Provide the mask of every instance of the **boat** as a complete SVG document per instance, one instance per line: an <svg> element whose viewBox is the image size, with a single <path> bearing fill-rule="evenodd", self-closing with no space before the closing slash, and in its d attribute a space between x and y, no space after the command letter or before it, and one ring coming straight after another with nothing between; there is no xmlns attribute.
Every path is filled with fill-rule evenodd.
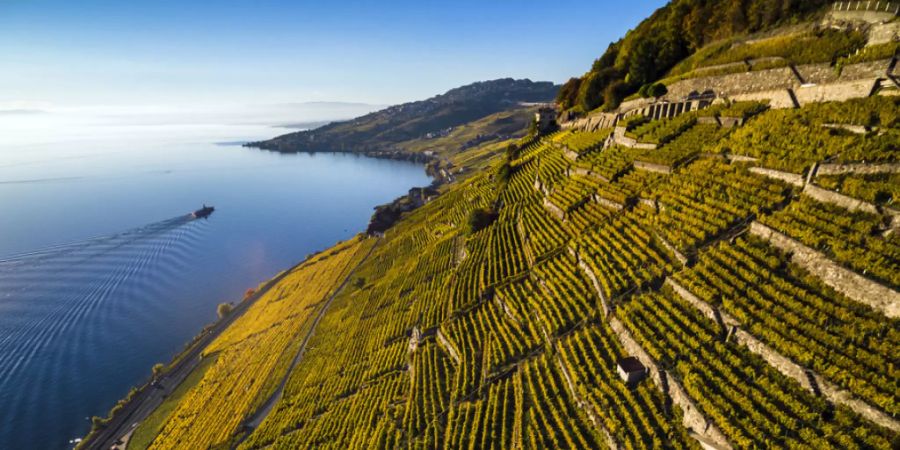
<svg viewBox="0 0 900 450"><path fill-rule="evenodd" d="M212 206L208 206L204 204L202 208L194 211L191 214L193 218L205 218L211 215L215 208Z"/></svg>

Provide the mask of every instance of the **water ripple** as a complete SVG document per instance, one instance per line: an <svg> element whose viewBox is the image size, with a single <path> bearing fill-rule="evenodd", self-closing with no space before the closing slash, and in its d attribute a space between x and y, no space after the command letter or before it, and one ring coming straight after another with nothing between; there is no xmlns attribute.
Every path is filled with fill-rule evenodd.
<svg viewBox="0 0 900 450"><path fill-rule="evenodd" d="M200 237L206 227L206 221L180 216L126 231L9 256L0 259L0 426L7 435L19 423L33 423L43 420L52 421L59 402L84 401L83 394L78 388L79 372L90 364L100 364L112 355L96 355L94 349L101 348L104 341L140 332L141 323L165 306L164 294L184 270L198 246ZM37 437L22 437L22 445Z"/></svg>

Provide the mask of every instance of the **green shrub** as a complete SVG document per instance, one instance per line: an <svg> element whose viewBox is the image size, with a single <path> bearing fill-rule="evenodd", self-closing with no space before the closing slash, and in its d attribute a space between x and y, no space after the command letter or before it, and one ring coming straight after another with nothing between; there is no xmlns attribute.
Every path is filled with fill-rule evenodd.
<svg viewBox="0 0 900 450"><path fill-rule="evenodd" d="M468 226L470 234L474 234L483 229L489 226L497 219L498 215L496 211L491 208L479 208L471 211L468 218Z"/></svg>
<svg viewBox="0 0 900 450"><path fill-rule="evenodd" d="M603 105L607 110L611 110L617 108L629 93L630 86L623 81L615 81L607 87L604 93L604 97Z"/></svg>
<svg viewBox="0 0 900 450"><path fill-rule="evenodd" d="M660 83L655 83L649 88L648 93L650 97L654 97L656 98L664 96L668 93L668 89L664 84Z"/></svg>
<svg viewBox="0 0 900 450"><path fill-rule="evenodd" d="M220 319L223 318L229 314L230 314L233 309L233 305L230 303L220 303L217 307L217 314Z"/></svg>
<svg viewBox="0 0 900 450"><path fill-rule="evenodd" d="M563 84L558 93L556 99L557 102L564 111L576 105L582 80L581 78L573 77Z"/></svg>

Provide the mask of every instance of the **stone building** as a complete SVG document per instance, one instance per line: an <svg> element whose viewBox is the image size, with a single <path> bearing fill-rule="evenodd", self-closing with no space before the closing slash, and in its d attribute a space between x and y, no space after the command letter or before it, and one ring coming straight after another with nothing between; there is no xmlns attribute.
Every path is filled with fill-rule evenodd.
<svg viewBox="0 0 900 450"><path fill-rule="evenodd" d="M620 359L617 364L617 371L621 378L628 384L632 385L637 383L643 379L647 372L645 367L637 357L632 356Z"/></svg>
<svg viewBox="0 0 900 450"><path fill-rule="evenodd" d="M554 130L558 127L556 120L557 113L555 109L551 107L541 107L535 114L535 120L539 133L543 133Z"/></svg>

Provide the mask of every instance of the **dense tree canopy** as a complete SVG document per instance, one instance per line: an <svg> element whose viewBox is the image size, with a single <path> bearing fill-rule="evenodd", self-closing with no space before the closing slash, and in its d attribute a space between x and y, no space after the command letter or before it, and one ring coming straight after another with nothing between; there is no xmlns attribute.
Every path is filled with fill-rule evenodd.
<svg viewBox="0 0 900 450"><path fill-rule="evenodd" d="M615 43L611 44L603 55L595 61L590 71L579 78L570 79L559 93L558 101L563 108L579 107L586 111L602 106L613 109L627 95L658 79L678 62L710 42L745 33L754 32L796 20L820 9L829 2L822 0L673 0Z"/></svg>

